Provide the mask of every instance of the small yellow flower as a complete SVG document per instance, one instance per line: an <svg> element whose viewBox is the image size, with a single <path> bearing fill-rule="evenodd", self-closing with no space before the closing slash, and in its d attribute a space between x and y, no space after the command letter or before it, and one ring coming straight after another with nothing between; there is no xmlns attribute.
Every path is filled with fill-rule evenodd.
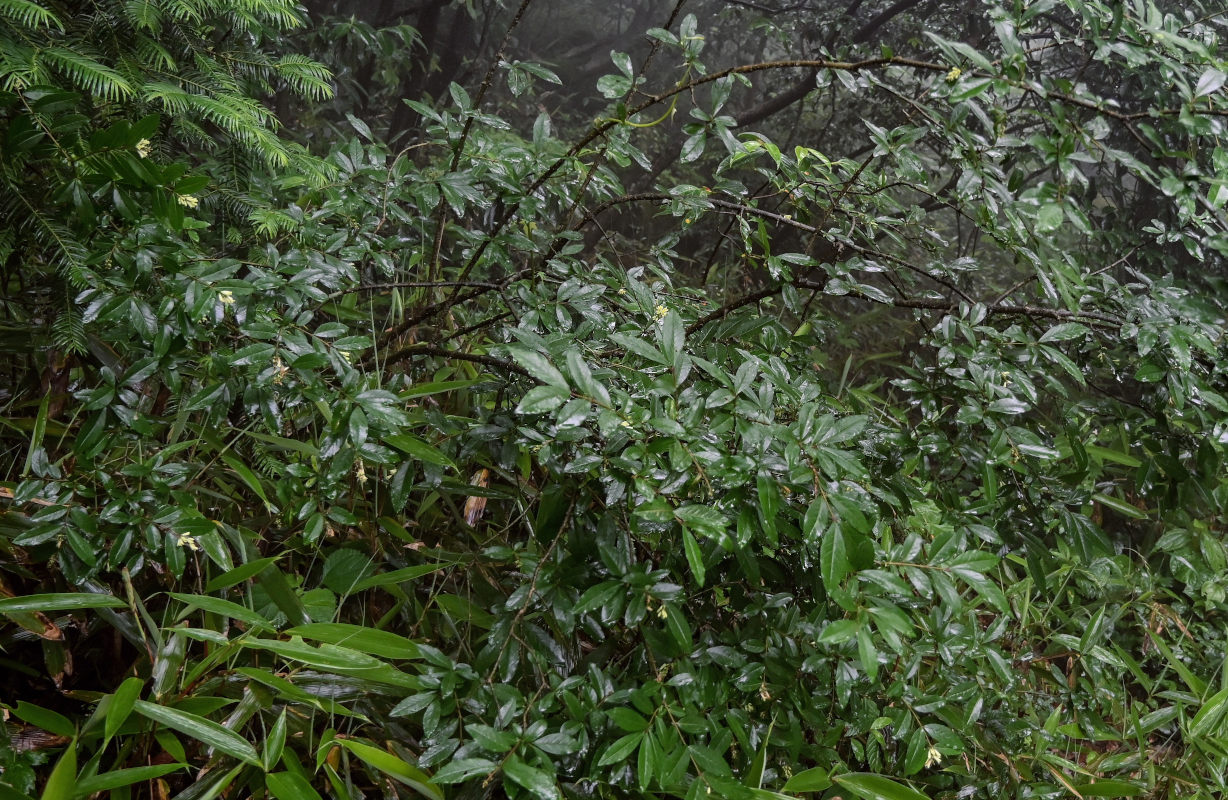
<svg viewBox="0 0 1228 800"><path fill-rule="evenodd" d="M186 547L194 552L201 550L196 539L196 538L187 533L182 533L178 535L177 544L180 547Z"/></svg>
<svg viewBox="0 0 1228 800"><path fill-rule="evenodd" d="M962 74L962 70L957 67L953 67L947 74L945 80L949 83L953 83L959 79Z"/></svg>
<svg viewBox="0 0 1228 800"><path fill-rule="evenodd" d="M140 158L147 158L151 151L151 144L150 140L146 138L142 138L135 144L135 150Z"/></svg>
<svg viewBox="0 0 1228 800"><path fill-rule="evenodd" d="M631 428L632 426L630 422L626 420L622 420L619 425L624 428Z"/></svg>
<svg viewBox="0 0 1228 800"><path fill-rule="evenodd" d="M619 288L617 294L620 295L626 295L628 291L624 288Z"/></svg>
<svg viewBox="0 0 1228 800"><path fill-rule="evenodd" d="M358 461L355 472L355 476L360 485L365 485L368 479L365 471L365 467L362 461Z"/></svg>
<svg viewBox="0 0 1228 800"><path fill-rule="evenodd" d="M771 701L772 697L765 684L761 684L759 695L764 702Z"/></svg>
<svg viewBox="0 0 1228 800"><path fill-rule="evenodd" d="M236 298L231 290L221 290L218 295L218 300L225 305L231 305L236 302Z"/></svg>
<svg viewBox="0 0 1228 800"><path fill-rule="evenodd" d="M669 308L663 304L659 304L655 307L654 314L654 319L662 321L669 312Z"/></svg>
<svg viewBox="0 0 1228 800"><path fill-rule="evenodd" d="M353 364L352 358L353 358L351 353L347 351L340 351L341 358L348 364Z"/></svg>
<svg viewBox="0 0 1228 800"><path fill-rule="evenodd" d="M199 205L199 199L193 195L177 195L176 198L179 205L189 209L196 209Z"/></svg>
<svg viewBox="0 0 1228 800"><path fill-rule="evenodd" d="M663 603L658 609L656 613L659 618L664 620L668 618L668 611Z"/></svg>
<svg viewBox="0 0 1228 800"><path fill-rule="evenodd" d="M942 755L938 749L932 745L927 749L926 756L925 767L928 768L932 767L940 763L942 759Z"/></svg>

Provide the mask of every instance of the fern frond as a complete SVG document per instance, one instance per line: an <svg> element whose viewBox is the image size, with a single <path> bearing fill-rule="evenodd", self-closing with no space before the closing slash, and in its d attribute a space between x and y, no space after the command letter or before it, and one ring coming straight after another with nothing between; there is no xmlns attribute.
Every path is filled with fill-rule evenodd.
<svg viewBox="0 0 1228 800"><path fill-rule="evenodd" d="M231 7L264 20L284 29L295 29L303 26L306 21L297 2L293 0L232 0Z"/></svg>
<svg viewBox="0 0 1228 800"><path fill-rule="evenodd" d="M301 55L286 55L272 65L277 73L297 94L312 100L324 100L332 97L333 91L331 83L332 73L321 64Z"/></svg>
<svg viewBox="0 0 1228 800"><path fill-rule="evenodd" d="M201 9L199 4L190 0L172 0L167 6L167 10L171 16L176 19L196 23L202 22L203 17L203 9Z"/></svg>
<svg viewBox="0 0 1228 800"><path fill-rule="evenodd" d="M29 232L35 244L45 251L45 259L77 289L88 288L92 283L93 274L88 265L89 248L74 235L72 231L65 226L49 219L33 206L27 198L20 197L21 204L25 206L29 214L28 220Z"/></svg>
<svg viewBox="0 0 1228 800"><path fill-rule="evenodd" d="M29 0L0 0L0 17L8 18L28 28L44 27L49 28L54 27L63 32L64 25L55 14L41 5Z"/></svg>
<svg viewBox="0 0 1228 800"><path fill-rule="evenodd" d="M162 23L162 12L157 3L152 0L127 0L124 5L124 13L130 24L137 30L145 30L155 34L160 30Z"/></svg>
<svg viewBox="0 0 1228 800"><path fill-rule="evenodd" d="M272 112L254 99L227 94L219 96L190 95L189 107L215 124L233 134L240 136L247 136L257 141L261 138L257 130L276 125L277 121Z"/></svg>
<svg viewBox="0 0 1228 800"><path fill-rule="evenodd" d="M51 82L44 63L39 59L36 51L23 43L0 40L0 87L7 91L19 91L27 87Z"/></svg>
<svg viewBox="0 0 1228 800"><path fill-rule="evenodd" d="M2 266L14 252L14 234L12 229L0 229L0 266ZM5 211L5 204L2 202L3 198L0 198L0 212Z"/></svg>
<svg viewBox="0 0 1228 800"><path fill-rule="evenodd" d="M290 143L287 147L288 156L293 161L296 171L307 179L308 183L312 186L319 187L336 179L339 173L337 165L324 158L313 155L304 147L297 143Z"/></svg>
<svg viewBox="0 0 1228 800"><path fill-rule="evenodd" d="M41 56L67 75L80 88L109 100L121 100L133 95L132 85L117 71L80 52L64 47L57 46L42 50Z"/></svg>
<svg viewBox="0 0 1228 800"><path fill-rule="evenodd" d="M63 351L79 354L85 352L86 346L86 337L83 323L80 312L66 296L64 306L56 316L52 326L52 336L57 347Z"/></svg>
<svg viewBox="0 0 1228 800"><path fill-rule="evenodd" d="M144 38L136 43L134 50L137 62L143 66L150 67L155 70L165 72L173 72L177 70L175 57L162 43L150 38Z"/></svg>

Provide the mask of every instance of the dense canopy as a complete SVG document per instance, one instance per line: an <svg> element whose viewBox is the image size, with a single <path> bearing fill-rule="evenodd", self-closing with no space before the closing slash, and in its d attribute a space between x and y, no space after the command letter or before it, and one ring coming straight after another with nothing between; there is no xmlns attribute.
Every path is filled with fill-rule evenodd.
<svg viewBox="0 0 1228 800"><path fill-rule="evenodd" d="M624 798L1216 798L1228 791L1228 282L1227 11L1220 2L826 0L0 0L0 655L7 744L0 743L0 798Z"/></svg>

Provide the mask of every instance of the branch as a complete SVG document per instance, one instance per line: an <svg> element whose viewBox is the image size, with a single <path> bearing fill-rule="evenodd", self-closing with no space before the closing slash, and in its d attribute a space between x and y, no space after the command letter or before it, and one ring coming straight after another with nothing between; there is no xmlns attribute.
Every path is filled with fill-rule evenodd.
<svg viewBox="0 0 1228 800"><path fill-rule="evenodd" d="M458 287L473 286L472 290L463 294L454 294L425 308L382 334L381 341L387 342L400 336L417 325L440 314L457 305L491 291L500 291L514 281L527 274L528 270L520 270L504 279L501 283L491 283L458 281L446 282ZM368 366L376 357L377 351L373 350L361 362Z"/></svg>
<svg viewBox="0 0 1228 800"><path fill-rule="evenodd" d="M1110 315L1094 311L1072 311L1034 306L994 303L986 306L987 315L1016 316L1031 318L1046 318L1065 321L1078 321L1093 327L1108 330L1120 328L1124 321ZM779 292L786 286L823 291L826 287L826 283L805 279L795 279L738 298L700 318L687 327L687 335L692 334L712 322L724 318L736 310L764 299ZM924 298L899 298L885 301L862 295L851 295L860 299L887 306L928 310L951 311L954 306L953 302Z"/></svg>
<svg viewBox="0 0 1228 800"><path fill-rule="evenodd" d="M801 100L814 90L819 68L810 70L794 84L781 93L768 99L737 116L739 126L743 127L755 124ZM849 41L854 44L864 43L879 29L896 16L926 0L899 0L897 2L870 20L857 31ZM829 44L833 43L834 36L829 38Z"/></svg>
<svg viewBox="0 0 1228 800"><path fill-rule="evenodd" d="M662 102L706 84L732 75L745 74L774 69L810 68L854 71L893 66L900 66L944 74L950 70L947 65L900 57L878 57L854 62L831 60L789 60L742 65L715 72L681 85L674 86L657 95L650 96L643 102L631 109L621 118L609 118L600 122L555 161L524 190L523 197L531 197L548 180L594 141L630 118ZM517 202L507 207L489 234L474 252L460 273L459 280L464 280L476 265L489 245L513 219L521 204Z"/></svg>
<svg viewBox="0 0 1228 800"><path fill-rule="evenodd" d="M850 243L834 242L824 237L826 241L836 247L838 251L846 248L862 256L885 259L934 282L970 303L976 301L954 284L896 256ZM756 216L818 236L824 235L819 228L796 220L790 216L734 202L709 197L704 201L716 207ZM576 225L575 228L589 221L604 210L623 203L645 201L667 201L676 199L667 194L655 192L646 192L610 199L601 204Z"/></svg>
<svg viewBox="0 0 1228 800"><path fill-rule="evenodd" d="M396 363L420 355L432 356L475 363L530 377L528 372L513 362L491 356L465 353L446 349L431 345L411 345L394 353L386 359L384 363Z"/></svg>
<svg viewBox="0 0 1228 800"><path fill-rule="evenodd" d="M479 287L491 290L502 288L497 284L486 282L452 281L405 281L385 283L368 284L338 291L327 296L324 300L332 300L345 295L367 291L375 291L399 288L427 288L457 286L472 287Z"/></svg>
<svg viewBox="0 0 1228 800"><path fill-rule="evenodd" d="M506 32L498 50L488 67L482 83L473 101L472 113L468 114L451 160L450 171L455 172L459 165L464 148L484 98L492 83L496 69L505 59L505 52L512 33L519 24L532 0L522 0ZM442 247L448 212L446 198L441 194L435 211L436 223L436 230L429 270L429 278L432 282L438 277Z"/></svg>

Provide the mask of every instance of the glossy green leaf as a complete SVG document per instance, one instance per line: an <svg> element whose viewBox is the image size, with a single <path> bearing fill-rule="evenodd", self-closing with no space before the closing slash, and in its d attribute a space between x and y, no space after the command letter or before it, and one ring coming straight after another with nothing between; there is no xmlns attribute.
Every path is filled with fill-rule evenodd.
<svg viewBox="0 0 1228 800"><path fill-rule="evenodd" d="M105 608L123 608L128 605L118 598L108 595L88 593L48 593L0 599L0 613L8 613L34 611L42 613Z"/></svg>
<svg viewBox="0 0 1228 800"><path fill-rule="evenodd" d="M362 653L396 660L420 658L417 644L405 637L390 632L362 626L340 623L311 623L289 629L285 633L289 635L340 646Z"/></svg>
<svg viewBox="0 0 1228 800"><path fill-rule="evenodd" d="M259 758L255 749L245 738L215 722L191 713L141 700L135 700L134 707L137 712L159 724L180 732L217 750L254 766L260 766Z"/></svg>
<svg viewBox="0 0 1228 800"><path fill-rule="evenodd" d="M443 792L435 785L424 771L381 749L351 739L339 739L335 741L360 759L381 772L414 790L419 794L432 800L443 800Z"/></svg>
<svg viewBox="0 0 1228 800"><path fill-rule="evenodd" d="M513 783L520 786L529 792L532 797L544 800L558 800L561 796L554 778L549 773L524 763L517 755L511 755L503 764L503 770L506 777Z"/></svg>
<svg viewBox="0 0 1228 800"><path fill-rule="evenodd" d="M152 780L186 768L186 764L174 763L172 764L163 764L106 771L92 777L80 779L76 785L74 794L78 797L87 797L91 795Z"/></svg>
<svg viewBox="0 0 1228 800"><path fill-rule="evenodd" d="M220 574L211 580L205 587L205 592L210 593L233 586L256 576L278 560L281 556L274 556L254 560L240 565L229 571Z"/></svg>
<svg viewBox="0 0 1228 800"><path fill-rule="evenodd" d="M453 469L457 468L451 459L435 447L417 437L407 434L386 435L382 440L418 461Z"/></svg>
<svg viewBox="0 0 1228 800"><path fill-rule="evenodd" d="M41 795L41 800L71 800L75 792L77 781L77 768L76 743L74 739L66 748L48 777Z"/></svg>
<svg viewBox="0 0 1228 800"><path fill-rule="evenodd" d="M927 796L907 786L880 775L865 773L848 773L840 775L832 776L832 780L841 787L866 800L927 800Z"/></svg>
<svg viewBox="0 0 1228 800"><path fill-rule="evenodd" d="M275 627L269 620L248 608L227 600L205 595L186 594L174 592L166 593L177 600L190 606L224 617L236 620L254 628L271 630Z"/></svg>
<svg viewBox="0 0 1228 800"><path fill-rule="evenodd" d="M141 679L136 677L130 677L125 679L115 691L108 709L104 725L104 734L106 739L111 739L127 719L135 707L135 702L139 698L145 682Z"/></svg>
<svg viewBox="0 0 1228 800"><path fill-rule="evenodd" d="M706 571L701 548L688 528L682 527L682 536L685 555L693 577L697 585L702 587L705 581Z"/></svg>
<svg viewBox="0 0 1228 800"><path fill-rule="evenodd" d="M1105 797L1116 798L1140 796L1146 793L1145 787L1125 781L1109 779L1097 779L1099 780L1074 785L1074 790L1084 797Z"/></svg>
<svg viewBox="0 0 1228 800"><path fill-rule="evenodd" d="M618 763L626 759L640 744L643 739L643 732L637 732L624 735L607 747L598 760L598 766L606 766Z"/></svg>
<svg viewBox="0 0 1228 800"><path fill-rule="evenodd" d="M59 713L24 701L19 701L13 712L19 719L56 735L71 738L77 735L76 728L71 720Z"/></svg>
<svg viewBox="0 0 1228 800"><path fill-rule="evenodd" d="M265 783L271 795L278 800L321 800L321 795L300 775L290 772L278 772L265 775Z"/></svg>
<svg viewBox="0 0 1228 800"><path fill-rule="evenodd" d="M821 767L815 767L796 773L786 781L781 791L796 793L824 791L831 786L831 782L828 770Z"/></svg>

